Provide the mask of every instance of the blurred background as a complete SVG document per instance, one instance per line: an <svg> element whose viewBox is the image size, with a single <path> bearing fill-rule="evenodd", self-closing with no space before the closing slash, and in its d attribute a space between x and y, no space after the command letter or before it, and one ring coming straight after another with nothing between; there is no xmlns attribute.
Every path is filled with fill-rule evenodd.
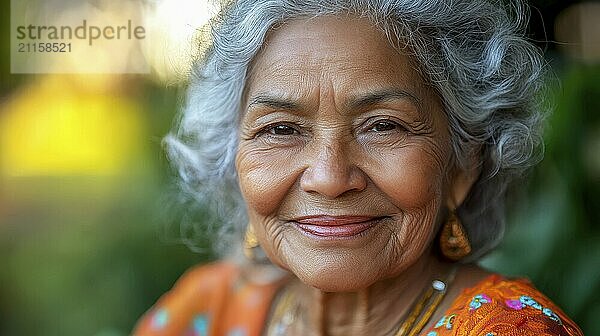
<svg viewBox="0 0 600 336"><path fill-rule="evenodd" d="M165 214L166 199L170 196L172 174L162 152L160 141L170 128L173 116L182 102L190 57L200 53L190 42L194 38L201 39L210 13L216 9L202 0L155 0L151 9L144 12L146 25L157 34L157 42L144 54L152 68L150 75L10 75L10 0L0 0L0 225L0 335L79 335L116 336L129 334L135 322L174 282L191 265L215 259L209 250L210 237L204 237L193 252L186 245L179 224L182 218ZM502 246L482 261L483 266L508 275L527 276L581 326L586 335L600 335L600 196L600 19L600 3L587 1L534 0L528 36L544 50L552 71L551 92L548 103L555 107L546 135L546 157L531 175L528 183L521 183L520 196L511 199L508 230Z"/></svg>

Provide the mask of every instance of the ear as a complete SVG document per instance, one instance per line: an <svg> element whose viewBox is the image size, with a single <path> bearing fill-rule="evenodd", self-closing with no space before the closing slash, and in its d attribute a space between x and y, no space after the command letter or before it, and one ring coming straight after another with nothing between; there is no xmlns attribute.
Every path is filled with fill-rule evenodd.
<svg viewBox="0 0 600 336"><path fill-rule="evenodd" d="M479 155L478 151L477 154L472 157L467 168L462 168L455 164L454 165L453 173L450 176L448 195L446 201L448 209L454 210L460 206L465 200L469 194L473 186L478 179L481 173L481 166L478 159Z"/></svg>

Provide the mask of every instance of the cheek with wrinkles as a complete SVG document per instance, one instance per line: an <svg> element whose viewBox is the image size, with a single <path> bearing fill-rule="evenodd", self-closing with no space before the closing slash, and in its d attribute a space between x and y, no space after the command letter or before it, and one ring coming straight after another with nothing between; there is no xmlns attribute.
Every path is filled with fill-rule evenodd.
<svg viewBox="0 0 600 336"><path fill-rule="evenodd" d="M435 226L436 214L438 203L436 199L431 199L425 206L403 213L399 223L394 226L390 226L390 239L380 254L386 261L388 265L387 269L393 273L401 271L400 267L412 264L423 252L427 247L432 238Z"/></svg>
<svg viewBox="0 0 600 336"><path fill-rule="evenodd" d="M436 209L439 202L434 198L429 201L423 207L405 212L399 235L401 241L410 243L407 247L418 248L429 241L429 237L432 233L435 226Z"/></svg>
<svg viewBox="0 0 600 336"><path fill-rule="evenodd" d="M282 253L285 243L284 241L286 236L284 231L289 229L281 225L277 218L273 217L268 217L266 218L255 213L251 212L249 215L249 223L253 226L259 242L262 248L272 261L285 269L288 261L286 258L286 253Z"/></svg>
<svg viewBox="0 0 600 336"><path fill-rule="evenodd" d="M271 214L275 211L282 200L295 182L299 173L298 167L288 160L281 160L280 156L258 150L246 149L240 149L238 156L238 174L242 193L247 203L248 208L264 216Z"/></svg>

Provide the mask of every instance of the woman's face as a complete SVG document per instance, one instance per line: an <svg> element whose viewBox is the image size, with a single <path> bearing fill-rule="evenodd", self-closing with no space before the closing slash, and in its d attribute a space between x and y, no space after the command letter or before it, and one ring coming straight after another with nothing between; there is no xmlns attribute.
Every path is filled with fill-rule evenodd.
<svg viewBox="0 0 600 336"><path fill-rule="evenodd" d="M326 291L345 291L359 289L400 273L422 256L435 235L438 214L447 201L451 149L447 123L440 101L432 89L425 84L409 58L390 47L384 35L366 20L328 17L288 23L270 33L264 47L254 60L247 84L236 164L241 189L247 204L250 219L261 245L272 261L297 275L303 282Z"/></svg>

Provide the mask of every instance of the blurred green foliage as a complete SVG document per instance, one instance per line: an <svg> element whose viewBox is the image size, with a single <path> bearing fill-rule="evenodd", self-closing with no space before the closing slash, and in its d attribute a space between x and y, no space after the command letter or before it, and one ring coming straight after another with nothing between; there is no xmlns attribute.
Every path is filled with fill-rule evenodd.
<svg viewBox="0 0 600 336"><path fill-rule="evenodd" d="M140 315L191 265L213 258L210 253L193 253L179 242L179 229L166 223L164 211L168 171L165 160L161 155L160 138L166 133L177 105L177 98L180 94L176 88L170 89L148 85L140 99L150 125L144 162L131 167L129 172L120 176L64 176L11 178L0 180L0 253L2 260L0 271L0 335L127 335ZM172 223L180 219L172 217Z"/></svg>
<svg viewBox="0 0 600 336"><path fill-rule="evenodd" d="M549 119L545 137L546 149L545 158L532 174L526 189L512 201L507 233L501 247L482 261L483 265L504 274L529 277L534 284L566 311L580 325L587 335L600 335L600 237L600 112L600 65L568 64L559 74L560 81L552 89L552 97L555 110Z"/></svg>

